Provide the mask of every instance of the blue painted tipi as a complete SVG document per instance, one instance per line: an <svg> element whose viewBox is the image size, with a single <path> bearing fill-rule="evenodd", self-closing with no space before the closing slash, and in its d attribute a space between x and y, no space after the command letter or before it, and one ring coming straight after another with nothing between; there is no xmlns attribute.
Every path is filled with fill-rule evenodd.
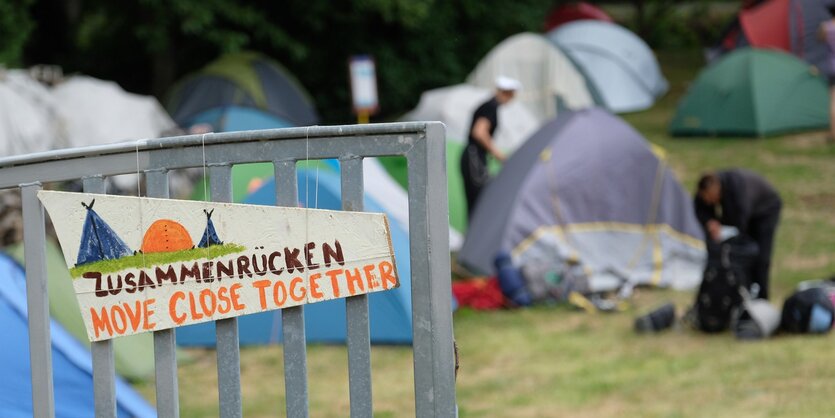
<svg viewBox="0 0 835 418"><path fill-rule="evenodd" d="M93 209L95 199L93 199L89 205L81 203L88 210L83 228L76 264L81 265L93 262L110 259L117 259L129 255L133 253L128 246L116 233Z"/></svg>
<svg viewBox="0 0 835 418"><path fill-rule="evenodd" d="M204 209L204 213L206 214L207 218L207 224L204 232L200 241L198 245L199 248L206 248L212 245L219 245L224 244L219 238L211 218L214 210L208 211Z"/></svg>

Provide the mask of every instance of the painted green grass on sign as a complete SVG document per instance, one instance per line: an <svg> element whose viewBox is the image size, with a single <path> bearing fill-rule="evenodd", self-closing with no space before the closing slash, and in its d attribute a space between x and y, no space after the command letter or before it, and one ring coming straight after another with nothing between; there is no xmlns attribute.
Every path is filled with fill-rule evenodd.
<svg viewBox="0 0 835 418"><path fill-rule="evenodd" d="M92 271L103 273L110 273L127 269L145 267L166 264L203 258L214 258L225 255L244 251L246 247L236 244L224 244L220 245L214 245L208 248L195 248L182 251L141 254L137 254L113 260L106 260L82 265L70 269L70 273L73 278L80 278L84 273Z"/></svg>

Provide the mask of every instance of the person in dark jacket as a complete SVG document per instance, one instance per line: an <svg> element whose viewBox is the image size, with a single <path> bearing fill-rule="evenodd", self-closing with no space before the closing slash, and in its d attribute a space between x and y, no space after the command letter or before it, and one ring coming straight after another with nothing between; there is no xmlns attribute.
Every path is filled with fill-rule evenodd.
<svg viewBox="0 0 835 418"><path fill-rule="evenodd" d="M467 202L468 220L472 215L478 196L489 179L487 163L487 154L490 154L499 161L504 161L505 156L495 145L493 136L498 125L498 107L512 100L517 90L521 89L521 83L514 79L500 75L496 80L496 93L494 97L479 106L473 114L467 145L464 150L461 157L461 171L464 183Z"/></svg>
<svg viewBox="0 0 835 418"><path fill-rule="evenodd" d="M739 232L750 237L758 243L759 252L751 273L751 282L759 285L760 291L758 296L765 299L769 298L769 274L774 238L778 223L782 202L775 188L759 175L745 169L730 169L704 174L699 181L695 202L695 209L698 219L705 230L708 239L718 242L722 225L737 227Z"/></svg>

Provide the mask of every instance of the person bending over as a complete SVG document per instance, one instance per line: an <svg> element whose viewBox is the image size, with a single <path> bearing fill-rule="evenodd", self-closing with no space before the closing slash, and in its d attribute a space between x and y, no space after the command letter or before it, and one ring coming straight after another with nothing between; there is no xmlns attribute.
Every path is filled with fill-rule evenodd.
<svg viewBox="0 0 835 418"><path fill-rule="evenodd" d="M725 225L737 227L741 234L747 235L758 243L759 253L751 272L751 282L759 285L760 291L758 296L764 299L769 298L769 274L774 238L778 223L782 202L775 188L759 175L751 171L742 169L730 169L704 174L699 180L697 193L694 201L697 218L705 230L707 239L715 241L719 241L721 225Z"/></svg>

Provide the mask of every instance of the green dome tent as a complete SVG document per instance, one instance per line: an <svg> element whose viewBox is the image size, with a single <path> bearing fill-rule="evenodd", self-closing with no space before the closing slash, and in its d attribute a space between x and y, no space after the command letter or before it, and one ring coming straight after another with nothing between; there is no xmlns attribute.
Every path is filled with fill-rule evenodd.
<svg viewBox="0 0 835 418"><path fill-rule="evenodd" d="M703 136L716 135L739 136L762 136L804 130L825 129L829 123L829 96L825 80L808 64L784 52L746 48L735 51L701 72L680 103L670 126L670 133L674 136Z"/></svg>

